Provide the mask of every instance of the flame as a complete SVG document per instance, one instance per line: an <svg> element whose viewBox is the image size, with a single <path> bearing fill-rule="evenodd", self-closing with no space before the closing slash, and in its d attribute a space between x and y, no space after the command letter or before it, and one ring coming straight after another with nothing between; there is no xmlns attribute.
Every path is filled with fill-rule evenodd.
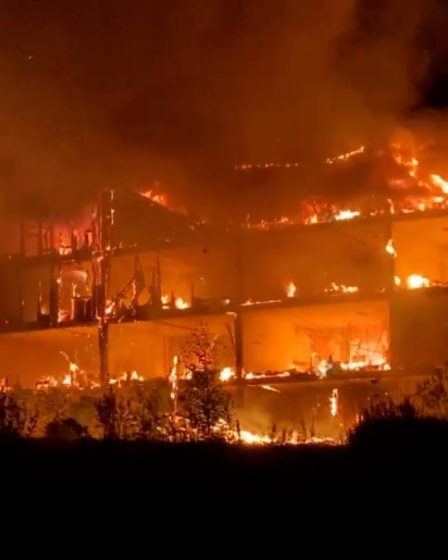
<svg viewBox="0 0 448 560"><path fill-rule="evenodd" d="M166 193L155 193L152 189L148 189L148 190L141 192L140 191L140 195L146 198L159 205L166 207L168 207L168 197Z"/></svg>
<svg viewBox="0 0 448 560"><path fill-rule="evenodd" d="M105 310L105 314L106 316L110 316L113 314L115 306L115 302L113 300L109 299L106 301Z"/></svg>
<svg viewBox="0 0 448 560"><path fill-rule="evenodd" d="M321 379L326 378L333 368L340 368L340 370L347 372L353 372L365 370L385 371L391 369L386 359L381 352L374 352L377 356L362 360L351 360L347 362L334 362L323 359L317 362L317 363L313 368L314 373Z"/></svg>
<svg viewBox="0 0 448 560"><path fill-rule="evenodd" d="M252 445L268 444L272 443L272 438L267 435L256 434L245 430L239 430L239 438L242 443Z"/></svg>
<svg viewBox="0 0 448 560"><path fill-rule="evenodd" d="M342 362L338 365L345 371L355 371L372 368L376 369L385 370L390 370L390 367L385 358L382 356L375 359L365 360L358 360L347 362Z"/></svg>
<svg viewBox="0 0 448 560"><path fill-rule="evenodd" d="M179 297L180 298L176 298L175 303L175 308L178 309L186 309L190 307L190 304L188 303L183 299Z"/></svg>
<svg viewBox="0 0 448 560"><path fill-rule="evenodd" d="M334 164L334 163L346 161L357 155L362 154L365 150L365 145L364 147L363 145L358 148L349 152L333 157L330 157L325 160L326 163L330 165Z"/></svg>
<svg viewBox="0 0 448 560"><path fill-rule="evenodd" d="M134 369L131 373L130 378L131 381L140 381L140 382L144 381L144 378L138 374L139 373L135 370Z"/></svg>
<svg viewBox="0 0 448 560"><path fill-rule="evenodd" d="M270 385L265 384L261 384L260 387L265 390L276 393L281 394L281 392L280 390L275 388Z"/></svg>
<svg viewBox="0 0 448 560"><path fill-rule="evenodd" d="M288 283L286 289L286 293L288 298L292 298L296 297L297 289L296 285L292 281Z"/></svg>
<svg viewBox="0 0 448 560"><path fill-rule="evenodd" d="M170 397L173 402L174 409L175 411L177 407L178 385L178 374L179 356L174 354L173 360L173 364L168 378L171 389L170 390Z"/></svg>
<svg viewBox="0 0 448 560"><path fill-rule="evenodd" d="M57 387L58 383L55 377L51 376L43 376L36 381L35 386L36 390L45 390L51 388Z"/></svg>
<svg viewBox="0 0 448 560"><path fill-rule="evenodd" d="M319 217L317 214L313 214L305 220L305 223L308 224L315 224L319 223Z"/></svg>
<svg viewBox="0 0 448 560"><path fill-rule="evenodd" d="M2 378L0 378L0 393L3 393L11 391L13 389L10 386L6 377Z"/></svg>
<svg viewBox="0 0 448 560"><path fill-rule="evenodd" d="M394 257L397 257L397 253L394 247L393 240L391 239L390 238L386 245L385 250L386 252Z"/></svg>
<svg viewBox="0 0 448 560"><path fill-rule="evenodd" d="M417 289L429 287L431 284L430 280L427 278L418 274L410 274L406 279L406 287L409 289Z"/></svg>
<svg viewBox="0 0 448 560"><path fill-rule="evenodd" d="M191 306L187 301L180 297L174 299L174 307L177 309L181 310L186 309L191 307ZM167 294L162 294L161 297L162 308L164 309L168 309L171 307L172 303L172 298Z"/></svg>
<svg viewBox="0 0 448 560"><path fill-rule="evenodd" d="M60 323L67 321L70 319L70 314L68 311L61 309L58 310L58 315L57 322Z"/></svg>
<svg viewBox="0 0 448 560"><path fill-rule="evenodd" d="M401 278L397 275L395 275L394 278L394 283L396 287L399 287L401 284Z"/></svg>
<svg viewBox="0 0 448 560"><path fill-rule="evenodd" d="M359 287L357 286L349 286L342 284L337 284L333 282L332 282L330 288L326 289L325 288L325 292L330 293L335 293L340 292L349 294L358 293L359 291Z"/></svg>
<svg viewBox="0 0 448 560"><path fill-rule="evenodd" d="M258 169L281 168L288 168L286 169L297 167L300 165L298 162L288 162L282 163L268 162L266 163L259 163L253 164L249 163L245 164L239 164L234 166L234 171L248 171L254 169Z"/></svg>
<svg viewBox="0 0 448 560"><path fill-rule="evenodd" d="M280 303L283 301L278 299L257 301L255 300L250 299L241 304L243 306L253 306L267 304Z"/></svg>
<svg viewBox="0 0 448 560"><path fill-rule="evenodd" d="M275 373L259 373L249 372L244 374L244 378L247 380L256 379L263 379L267 378L271 379L276 378L282 378L291 376L291 372L289 371L283 371L285 372Z"/></svg>
<svg viewBox="0 0 448 560"><path fill-rule="evenodd" d="M235 377L235 372L233 368L229 367L224 367L220 372L219 374L219 378L221 382L226 382Z"/></svg>
<svg viewBox="0 0 448 560"><path fill-rule="evenodd" d="M434 174L430 174L430 178L433 184L434 185L440 188L444 194L448 194L448 181L444 180L440 175Z"/></svg>
<svg viewBox="0 0 448 560"><path fill-rule="evenodd" d="M62 383L63 385L71 387L72 385L72 376L69 374L65 374Z"/></svg>
<svg viewBox="0 0 448 560"><path fill-rule="evenodd" d="M341 221L350 220L361 216L361 212L357 210L344 209L346 210L340 210L333 216L334 220L339 221Z"/></svg>
<svg viewBox="0 0 448 560"><path fill-rule="evenodd" d="M331 416L336 417L338 414L338 403L339 399L338 390L336 388L332 390L330 398L330 410Z"/></svg>
<svg viewBox="0 0 448 560"><path fill-rule="evenodd" d="M161 295L161 299L162 307L165 308L169 308L171 299L169 295L167 294L163 294Z"/></svg>
<svg viewBox="0 0 448 560"><path fill-rule="evenodd" d="M127 383L131 382L143 382L144 378L137 373L136 369L131 372L123 372L120 376L116 377L111 377L109 380L109 385L115 385L120 386Z"/></svg>
<svg viewBox="0 0 448 560"><path fill-rule="evenodd" d="M283 432L281 437L277 437L273 434L271 435L259 433L256 433L246 430L233 431L229 433L230 440L245 445L301 445L318 444L335 445L337 442L332 438L328 438L310 437L305 440L300 440L299 433L295 430L290 431L289 433Z"/></svg>
<svg viewBox="0 0 448 560"><path fill-rule="evenodd" d="M283 217L271 221L263 220L254 224L246 224L247 227L266 230L289 224L315 224L349 220L360 217L371 217L388 214L407 214L417 212L423 212L433 209L448 209L448 181L438 174L422 172L419 160L410 151L407 147L397 143L392 143L389 152L395 161L403 170L406 176L393 177L388 181L389 187L399 195L399 200L386 199L387 207L383 205L369 211L365 211L342 208L328 201L324 203L315 200L301 201L302 210L298 217ZM347 161L352 157L365 151L365 147L361 146L355 150L324 160L328 164ZM243 168L261 167L265 168L275 164L248 165ZM417 189L420 194L416 195Z"/></svg>

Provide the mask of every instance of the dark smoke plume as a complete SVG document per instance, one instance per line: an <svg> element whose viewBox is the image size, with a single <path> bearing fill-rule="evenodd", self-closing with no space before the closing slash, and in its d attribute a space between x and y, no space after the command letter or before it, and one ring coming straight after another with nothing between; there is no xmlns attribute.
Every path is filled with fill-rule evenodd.
<svg viewBox="0 0 448 560"><path fill-rule="evenodd" d="M437 121L429 106L441 110L446 77L442 70L447 60L446 20L447 10L444 1L428 0L173 0L95 1L61 2L54 0L4 0L0 6L0 60L2 123L0 130L0 178L2 211L11 215L41 217L68 215L91 199L94 192L107 185L130 190L146 187L157 181L174 199L199 213L231 215L237 206L242 213L262 196L268 204L272 197L282 198L282 182L275 178L249 179L233 171L234 165L242 162L299 161L308 165L362 144L381 145L398 126L416 127L439 139L440 133L427 124ZM285 180L286 191L317 188L322 178L317 171L305 171ZM245 204L236 203L243 191Z"/></svg>

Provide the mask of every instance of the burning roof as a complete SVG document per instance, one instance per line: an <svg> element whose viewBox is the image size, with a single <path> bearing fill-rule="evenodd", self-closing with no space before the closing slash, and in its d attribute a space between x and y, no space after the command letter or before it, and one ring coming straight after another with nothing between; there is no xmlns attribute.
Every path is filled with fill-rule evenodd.
<svg viewBox="0 0 448 560"><path fill-rule="evenodd" d="M448 209L448 184L446 170L435 166L431 152L425 148L414 150L400 143L392 143L387 149L374 149L361 146L351 151L310 164L290 163L245 164L235 167L237 173L245 177L250 185L264 191L253 205L251 212L246 212L246 225L260 229L297 223L311 224L390 214L406 214L433 209ZM247 203L250 195L246 193L243 204Z"/></svg>
<svg viewBox="0 0 448 560"><path fill-rule="evenodd" d="M114 194L114 215L113 244L123 248L135 246L144 247L173 242L181 244L187 239L191 240L204 225L185 215L172 211L158 202L139 194L118 189Z"/></svg>

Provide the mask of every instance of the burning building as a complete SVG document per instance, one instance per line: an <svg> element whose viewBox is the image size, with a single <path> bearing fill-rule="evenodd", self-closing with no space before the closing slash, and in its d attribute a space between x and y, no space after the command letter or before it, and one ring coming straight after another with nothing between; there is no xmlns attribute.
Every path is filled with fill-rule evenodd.
<svg viewBox="0 0 448 560"><path fill-rule="evenodd" d="M448 259L448 184L440 175L420 173L417 159L392 153L401 175L388 183L391 190L380 204L363 201L352 207L327 201L304 201L297 216L215 227L168 209L164 197L108 190L94 211L68 225L46 224L20 225L19 246L3 257L0 276L3 295L0 306L2 374L12 384L27 386L58 379L65 370L64 383L99 383L99 371L104 381L119 379L123 374L141 379L166 377L193 334L206 329L223 380L243 393L245 406L268 411L270 420L297 418L298 400L309 400L307 407L316 411L316 395L321 395L327 416L335 417L348 412L354 393L370 394L379 385L388 391L404 391L415 379L447 361ZM329 167L364 155L364 147L325 161ZM180 375L189 375L186 367Z"/></svg>

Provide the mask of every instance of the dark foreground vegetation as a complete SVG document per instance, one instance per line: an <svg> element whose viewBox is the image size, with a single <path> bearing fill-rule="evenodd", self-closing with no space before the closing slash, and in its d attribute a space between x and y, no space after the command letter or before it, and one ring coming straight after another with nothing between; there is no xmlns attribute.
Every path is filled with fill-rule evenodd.
<svg viewBox="0 0 448 560"><path fill-rule="evenodd" d="M375 483L392 482L403 484L409 482L413 488L420 482L427 484L438 480L444 484L448 467L448 422L435 419L405 418L381 418L361 424L352 435L348 444L339 446L318 446L314 445L292 446L269 445L252 447L238 444L232 445L223 442L177 443L134 441L81 440L69 442L59 442L49 439L28 439L3 442L0 447L2 481L19 480L23 483L44 487L49 484L66 492L79 485L92 487L104 485L114 491L136 488L162 493L186 491L194 493L198 489L212 486L233 491L237 489L272 491L285 490L294 488L309 492L313 485L318 484L319 489L357 485L369 492Z"/></svg>
<svg viewBox="0 0 448 560"><path fill-rule="evenodd" d="M17 479L20 484L66 492L80 486L98 488L103 485L111 491L135 489L159 494L184 491L193 492L202 488L216 487L230 492L253 489L261 493L267 490L288 492L292 487L307 492L326 489L329 501L334 489L357 486L363 492L370 492L377 483L409 484L410 491L420 484L444 487L448 471L448 377L446 371L440 371L420 386L417 393L398 403L383 395L372 401L363 413L361 419L352 429L343 445L289 444L280 440L270 444L248 445L238 441L238 429L232 429L233 440L229 439L228 401L221 388L214 383L213 378L200 377L188 386L183 401L179 398L179 413L159 415L153 401L128 396L117 404L115 392L105 395L97 401L97 417L101 434L95 438L78 421L60 414L47 423L42 437L29 437L38 420L38 415L29 413L11 396L0 395L0 473L5 488Z"/></svg>

